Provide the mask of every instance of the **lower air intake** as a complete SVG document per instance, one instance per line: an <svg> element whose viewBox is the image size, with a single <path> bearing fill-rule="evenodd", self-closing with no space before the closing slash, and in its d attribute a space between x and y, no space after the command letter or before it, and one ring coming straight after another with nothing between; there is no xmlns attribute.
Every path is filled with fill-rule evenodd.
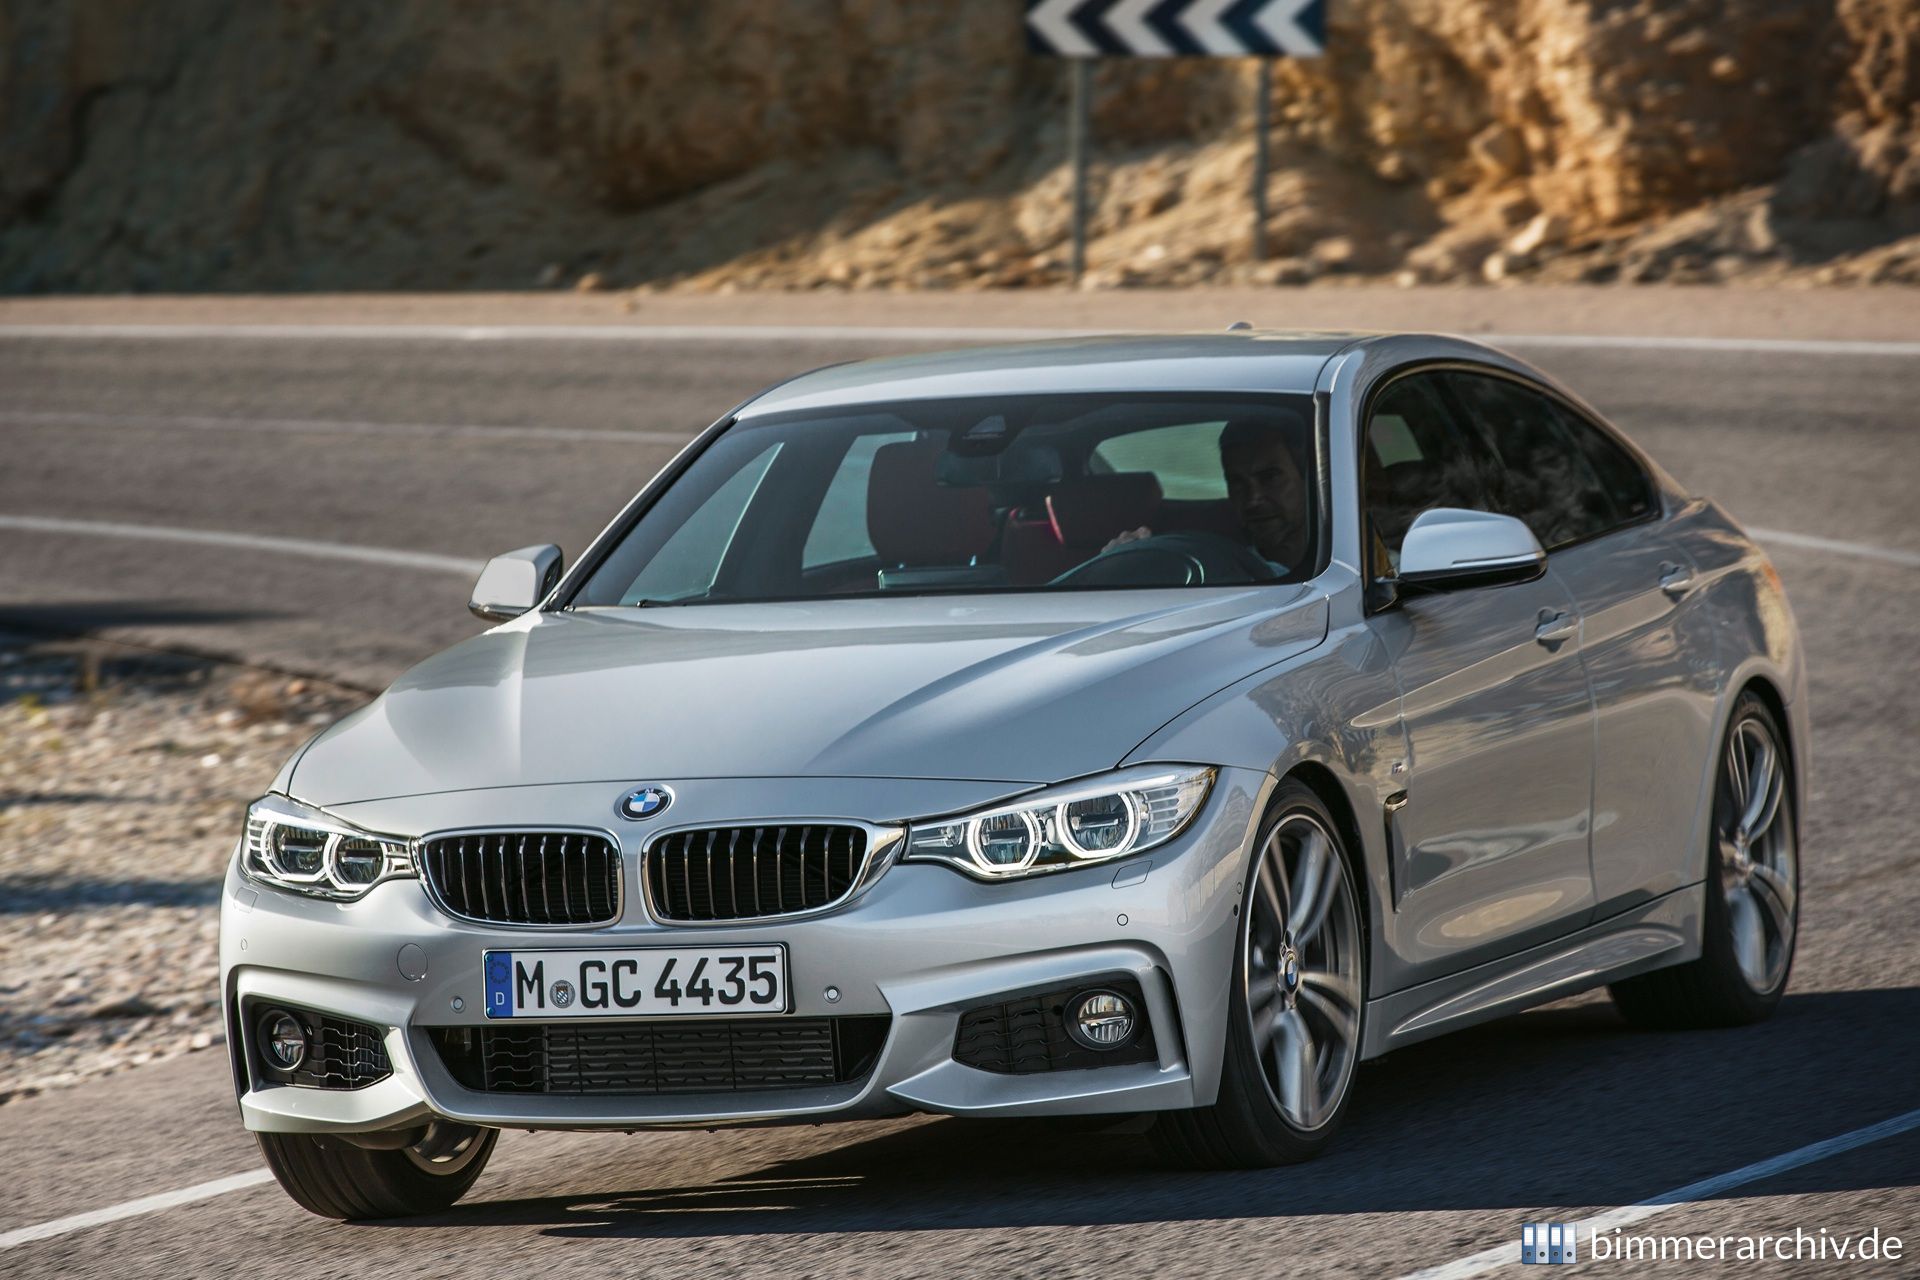
<svg viewBox="0 0 1920 1280"><path fill-rule="evenodd" d="M999 1074L1025 1074L1101 1067L1157 1060L1157 1052L1138 983L1128 976L1083 981L1071 986L967 1009L959 1020L953 1052L954 1059L964 1065ZM1119 1048L1102 1051L1082 1047L1069 1036L1066 1025L1066 1004L1079 994L1095 988L1113 991L1125 997L1137 1012L1138 1026L1132 1038Z"/></svg>
<svg viewBox="0 0 1920 1280"><path fill-rule="evenodd" d="M254 1001L249 1004L244 1024L251 1028L263 1009L283 1008L300 1023L307 1037L307 1050L300 1064L289 1071L271 1069L258 1057L256 1045L256 1075L264 1082L327 1090L355 1090L388 1078L392 1069L384 1044L384 1029L372 1025L304 1010Z"/></svg>
<svg viewBox="0 0 1920 1280"><path fill-rule="evenodd" d="M488 1093L635 1095L741 1092L826 1086L863 1079L872 1069L886 1038L890 1017L881 1015L807 1019L705 1019L696 1023L640 1022L577 1026L559 1024L435 1028L429 1033L450 1074L465 1088Z"/></svg>

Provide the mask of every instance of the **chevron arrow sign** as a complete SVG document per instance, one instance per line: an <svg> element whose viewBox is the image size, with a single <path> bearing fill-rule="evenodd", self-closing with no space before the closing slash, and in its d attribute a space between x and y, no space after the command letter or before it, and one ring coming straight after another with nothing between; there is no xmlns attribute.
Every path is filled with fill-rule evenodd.
<svg viewBox="0 0 1920 1280"><path fill-rule="evenodd" d="M1027 0L1026 31L1033 52L1071 58L1214 56L1313 56L1323 53L1325 42L1325 0Z"/></svg>

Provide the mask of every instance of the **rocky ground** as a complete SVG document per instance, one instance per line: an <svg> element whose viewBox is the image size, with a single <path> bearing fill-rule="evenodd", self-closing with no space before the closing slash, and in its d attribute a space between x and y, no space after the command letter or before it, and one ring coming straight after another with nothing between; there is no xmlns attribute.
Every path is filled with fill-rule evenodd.
<svg viewBox="0 0 1920 1280"><path fill-rule="evenodd" d="M1818 203L1846 184L1853 156L1845 146L1809 147L1788 179L1709 201L1685 212L1606 226L1581 226L1543 207L1524 187L1493 174L1432 206L1424 197L1301 155L1269 180L1264 259L1252 257L1252 145L1242 138L1169 154L1123 157L1096 167L1084 288L1394 284L1725 284L1798 286L1920 284L1920 234L1901 234L1910 222L1834 211ZM668 275L637 285L639 295L757 290L973 290L1062 286L1070 281L1065 217L1070 206L1069 172L1061 166L1007 201L922 199L850 226L837 226L761 248L707 269ZM573 275L557 260L527 283L568 284L584 293L620 287L633 273L592 269ZM1451 219L1434 225L1435 207Z"/></svg>
<svg viewBox="0 0 1920 1280"><path fill-rule="evenodd" d="M364 695L319 682L101 643L0 634L0 1103L120 1068L213 1048L223 1043L217 996L217 894L246 804L264 789L286 757L308 736L364 699Z"/></svg>
<svg viewBox="0 0 1920 1280"><path fill-rule="evenodd" d="M1066 61L1028 51L1017 5L895 0L609 0L586 13L533 0L500 0L478 15L438 0L397 0L380 6L0 0L0 293L468 289L873 290L1038 287L1065 279L1070 206ZM1296 284L1309 280L1920 283L1920 7L1911 0L1346 0L1329 5L1326 56L1277 60L1271 71L1267 260L1249 254L1255 67L1251 58L1100 59L1091 74L1091 285Z"/></svg>

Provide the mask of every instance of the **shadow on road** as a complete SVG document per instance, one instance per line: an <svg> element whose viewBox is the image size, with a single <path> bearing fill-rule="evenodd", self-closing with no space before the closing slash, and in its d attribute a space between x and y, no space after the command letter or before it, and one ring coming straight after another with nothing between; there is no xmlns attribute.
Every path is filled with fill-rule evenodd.
<svg viewBox="0 0 1920 1280"><path fill-rule="evenodd" d="M1910 1066L1920 1045L1920 988L1791 995L1771 1023L1744 1029L1680 1034L1635 1033L1601 1000L1558 1006L1404 1051L1364 1068L1345 1132L1327 1157L1306 1166L1242 1173L1168 1172L1142 1135L1072 1133L1046 1122L940 1121L861 1140L858 1125L845 1128L850 1140L826 1152L754 1168L707 1186L650 1186L646 1166L661 1163L658 1145L627 1168L597 1162L577 1180L603 1189L575 1196L477 1203L413 1225L535 1225L563 1237L688 1237L1031 1226L1630 1203L1920 1106L1920 1080ZM1799 1191L1920 1185L1911 1151L1889 1144L1862 1178L1860 1161L1806 1166L1793 1177Z"/></svg>
<svg viewBox="0 0 1920 1280"><path fill-rule="evenodd" d="M93 693L110 685L138 685L150 691L165 692L204 685L215 667L212 659L188 653L106 644L88 639L96 633L113 627L232 622L260 615L243 612L184 609L134 601L71 605L0 605L0 702L28 698L50 702ZM29 803L96 803L104 797L76 793L51 800L0 796L0 808Z"/></svg>
<svg viewBox="0 0 1920 1280"><path fill-rule="evenodd" d="M0 605L0 630L15 628L23 631L71 636L90 635L109 628L202 625L248 621L279 616L275 611L252 609L216 609L171 602L131 600L107 600L86 602Z"/></svg>
<svg viewBox="0 0 1920 1280"><path fill-rule="evenodd" d="M204 907L217 905L221 888L219 881L208 877L180 880L140 878L52 878L0 877L0 917L111 906ZM12 801L0 796L0 810Z"/></svg>

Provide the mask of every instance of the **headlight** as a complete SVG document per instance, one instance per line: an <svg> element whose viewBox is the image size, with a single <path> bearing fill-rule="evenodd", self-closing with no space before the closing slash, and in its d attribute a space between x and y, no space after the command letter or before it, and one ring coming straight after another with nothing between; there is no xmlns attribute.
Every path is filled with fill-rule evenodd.
<svg viewBox="0 0 1920 1280"><path fill-rule="evenodd" d="M941 860L982 879L1004 879L1115 859L1162 844L1179 833L1198 810L1216 777L1213 767L1147 765L1060 786L970 814L911 823L905 857L914 860Z"/></svg>
<svg viewBox="0 0 1920 1280"><path fill-rule="evenodd" d="M242 865L247 874L274 886L311 896L337 900L359 899L374 885L386 879L415 874L410 848L406 841L360 831L314 809L281 796L269 795L253 803L248 810Z"/></svg>

